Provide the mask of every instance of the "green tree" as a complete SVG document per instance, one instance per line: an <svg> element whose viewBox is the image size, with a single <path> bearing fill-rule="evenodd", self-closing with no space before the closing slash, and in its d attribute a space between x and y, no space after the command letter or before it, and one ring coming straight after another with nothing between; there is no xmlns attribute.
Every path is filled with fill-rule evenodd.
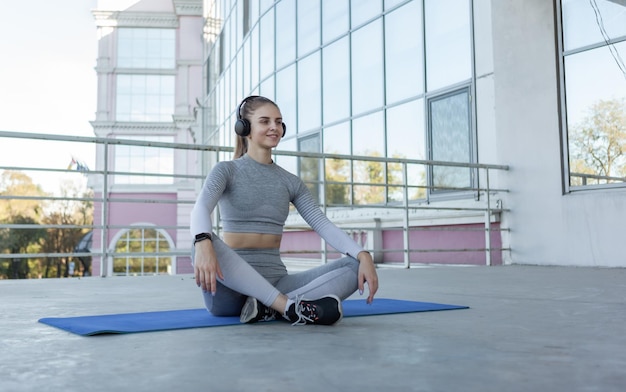
<svg viewBox="0 0 626 392"><path fill-rule="evenodd" d="M58 200L51 205L43 219L43 224L60 227L47 228L41 249L45 253L72 253L81 239L89 230L88 228L79 228L70 226L77 226L92 225L93 219L93 209L92 194L90 190L84 191L79 184L66 181L61 185L61 196L66 200ZM52 275L58 277L70 275L70 265L72 261L77 268L78 260L74 260L70 257L58 257L56 258L46 258L43 275L48 278ZM75 268L73 274L79 273L79 269ZM88 199L86 200L75 200L77 199Z"/></svg>
<svg viewBox="0 0 626 392"><path fill-rule="evenodd" d="M21 229L2 229L0 232L0 242L5 253L18 254L28 253L27 250L30 245L39 241L45 234L45 230L38 228L23 228ZM23 279L27 278L30 272L30 268L28 259L22 258L12 258L6 268L6 277L10 279ZM36 225L37 223L30 217L18 216L11 217L10 224L29 225Z"/></svg>
<svg viewBox="0 0 626 392"><path fill-rule="evenodd" d="M24 173L16 171L3 171L0 177L0 195L8 197L0 200L0 220L4 221L11 220L11 218L16 216L29 217L38 222L42 215L45 204L42 200L11 198L13 196L33 196L37 197L42 196L48 196L39 185L33 183L32 179Z"/></svg>
<svg viewBox="0 0 626 392"><path fill-rule="evenodd" d="M326 181L333 182L333 183L326 183L326 201L328 204L339 205L345 205L349 204L349 187L348 183L349 177L349 168L350 166L349 161L341 159L328 159L326 162Z"/></svg>
<svg viewBox="0 0 626 392"><path fill-rule="evenodd" d="M23 173L15 171L4 171L0 177L0 195L5 197L0 199L0 223L4 224L21 225L22 227L0 229L0 252L7 254L20 254L29 253L28 249L33 247L36 249L44 235L44 231L36 226L40 223L45 205L42 200L22 198L24 196L41 197L46 195L39 185L34 184L31 178ZM25 258L14 258L0 264L0 277L11 278L27 278L30 273L30 260Z"/></svg>
<svg viewBox="0 0 626 392"><path fill-rule="evenodd" d="M591 107L589 114L578 124L572 126L569 133L571 158L570 165L571 174L590 174L609 177L626 177L626 98L609 100L600 100ZM573 175L572 184L581 185L581 179ZM610 179L606 182L620 181Z"/></svg>
<svg viewBox="0 0 626 392"><path fill-rule="evenodd" d="M354 176L355 182L368 185L355 185L354 190L354 199L357 204L376 204L385 202L385 186L384 163L373 161L354 161ZM382 156L377 152L365 151L366 156L378 157Z"/></svg>

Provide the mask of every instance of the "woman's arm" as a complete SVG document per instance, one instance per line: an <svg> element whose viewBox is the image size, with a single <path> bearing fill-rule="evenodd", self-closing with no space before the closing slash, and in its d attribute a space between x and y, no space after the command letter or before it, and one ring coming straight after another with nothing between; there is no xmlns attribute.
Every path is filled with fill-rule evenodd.
<svg viewBox="0 0 626 392"><path fill-rule="evenodd" d="M211 215L227 185L229 173L226 166L226 162L219 162L213 169L207 177L193 207L190 218L190 231L192 238L201 233L212 233L212 224Z"/></svg>
<svg viewBox="0 0 626 392"><path fill-rule="evenodd" d="M367 303L371 303L378 288L378 278L376 270L371 254L363 249L360 245L327 218L327 217L315 203L313 198L303 182L293 202L296 208L305 221L329 244L340 252L356 258L359 262L358 283L359 294L363 294L364 290L364 283L367 282L369 290L369 294L367 299Z"/></svg>

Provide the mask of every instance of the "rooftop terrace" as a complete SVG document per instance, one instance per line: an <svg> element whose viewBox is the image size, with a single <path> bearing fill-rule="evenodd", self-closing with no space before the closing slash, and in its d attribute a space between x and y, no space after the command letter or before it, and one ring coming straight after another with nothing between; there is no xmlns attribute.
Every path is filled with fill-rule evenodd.
<svg viewBox="0 0 626 392"><path fill-rule="evenodd" d="M202 300L191 276L168 276L0 281L1 314L0 363L0 391L194 391L370 391L623 391L626 384L626 333L626 269L513 266L496 267L436 267L405 269L380 268L381 287L378 297L468 305L471 309L437 312L349 318L332 327L315 326L293 327L286 322L120 335L81 337L37 322L38 318L195 308L202 307Z"/></svg>

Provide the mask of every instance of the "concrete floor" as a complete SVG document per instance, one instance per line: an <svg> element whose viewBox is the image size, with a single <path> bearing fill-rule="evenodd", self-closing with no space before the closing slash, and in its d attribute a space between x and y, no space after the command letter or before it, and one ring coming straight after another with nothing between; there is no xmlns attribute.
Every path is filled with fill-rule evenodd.
<svg viewBox="0 0 626 392"><path fill-rule="evenodd" d="M190 276L178 276L12 281L0 281L0 372L0 391L416 391L626 391L626 269L613 269L507 266L503 267L439 267L410 269L378 269L381 282L379 297L468 305L472 309L344 319L340 324L330 327L317 326L291 327L286 322L120 335L82 337L36 322L40 318L202 307L201 297Z"/></svg>

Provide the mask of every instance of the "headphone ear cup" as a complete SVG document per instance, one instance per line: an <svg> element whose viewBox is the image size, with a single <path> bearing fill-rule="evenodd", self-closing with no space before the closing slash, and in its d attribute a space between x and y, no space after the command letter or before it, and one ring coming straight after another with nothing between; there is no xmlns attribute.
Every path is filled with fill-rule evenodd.
<svg viewBox="0 0 626 392"><path fill-rule="evenodd" d="M287 127L285 123L282 123L283 131L282 137L284 137L285 136Z"/></svg>
<svg viewBox="0 0 626 392"><path fill-rule="evenodd" d="M245 137L249 135L250 133L250 124L248 120L244 119L238 119L235 124L235 132L240 136Z"/></svg>

